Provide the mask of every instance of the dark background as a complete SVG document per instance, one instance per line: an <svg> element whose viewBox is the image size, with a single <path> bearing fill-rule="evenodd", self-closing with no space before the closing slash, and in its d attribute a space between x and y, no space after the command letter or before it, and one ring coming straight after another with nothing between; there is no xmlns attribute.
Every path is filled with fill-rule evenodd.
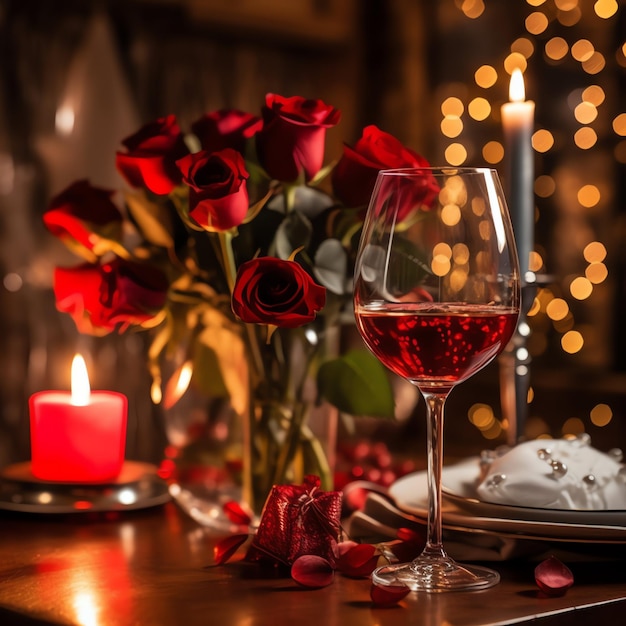
<svg viewBox="0 0 626 626"><path fill-rule="evenodd" d="M626 139L613 128L613 120L626 110L626 9L621 2L618 14L603 20L593 13L593 0L566 3L549 0L537 7L524 2L485 1L481 15L467 16L468 6L483 4L450 0L274 0L100 0L1 0L0 5L0 238L0 464L28 458L28 396L38 389L68 388L70 356L81 347L90 353L93 388L115 388L130 395L129 457L158 460L164 442L161 415L150 406L144 356L145 337L134 334L96 339L77 336L71 320L56 313L50 287L53 266L74 261L42 228L41 215L49 198L75 179L88 177L96 184L112 187L120 184L112 160L121 139L155 117L174 112L183 128L206 111L225 107L257 112L266 92L320 98L342 109L342 123L327 134L327 161L340 156L342 142L354 143L365 125L374 123L436 163L444 163L447 144L462 140L468 151L467 165L486 165L481 148L488 141L503 141L498 108L508 99L508 76L502 65L521 36L534 45L525 74L527 97L536 101L536 129L549 129L555 140L553 149L536 154L535 176L548 176L555 182L555 193L537 197L536 246L543 260L546 295L566 298L572 315L569 326L582 332L586 342L579 352L569 355L560 347L564 329L552 323L542 310L531 320L532 384L534 397L529 407L529 436L587 430L600 448L626 444L624 425L626 382L626 333L621 322L626 312L626 227ZM489 441L466 419L469 406L484 401L500 416L497 363L457 390L450 399L447 438L462 450L497 445L505 435ZM606 95L592 126L599 137L593 148L582 150L573 143L575 95L590 84L600 85ZM607 249L608 278L585 301L576 301L567 290L573 277L584 274L583 247L591 241L601 241ZM492 114L480 123L464 114L462 136L447 139L440 130L442 102L451 95L467 103L479 95L491 101ZM570 53L557 62L544 54L545 43L559 35L571 46L580 39L588 39L606 60L602 71L590 75ZM408 431L423 430L420 404L403 423L396 425L361 422L362 433L404 442ZM69 98L77 112L72 133L64 136L55 130L55 115ZM489 90L477 87L473 72L486 63L498 69L498 80ZM600 188L601 200L591 209L578 204L575 191L587 183ZM590 423L590 410L600 402L610 405L614 419L603 429ZM527 17L538 10L548 15L549 27L537 35L527 32ZM502 172L503 162L489 163Z"/></svg>

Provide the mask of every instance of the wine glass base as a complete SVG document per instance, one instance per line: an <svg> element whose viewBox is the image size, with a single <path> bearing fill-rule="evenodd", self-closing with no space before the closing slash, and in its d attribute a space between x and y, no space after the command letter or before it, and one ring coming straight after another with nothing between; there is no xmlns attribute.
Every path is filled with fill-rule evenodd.
<svg viewBox="0 0 626 626"><path fill-rule="evenodd" d="M387 565L376 569L372 575L372 583L382 586L399 586L404 585L414 591L441 592L449 591L478 590L489 588L499 583L500 579L498 572L482 566L458 564L452 558L438 559L433 559L426 557L419 557L412 562Z"/></svg>

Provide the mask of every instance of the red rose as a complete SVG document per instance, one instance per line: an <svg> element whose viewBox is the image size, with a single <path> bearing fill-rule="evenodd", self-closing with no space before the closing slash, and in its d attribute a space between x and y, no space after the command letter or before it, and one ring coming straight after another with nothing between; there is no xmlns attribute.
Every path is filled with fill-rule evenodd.
<svg viewBox="0 0 626 626"><path fill-rule="evenodd" d="M168 115L145 125L136 133L123 140L122 144L127 148L127 152L116 152L116 165L119 172L132 187L139 188L146 188L158 195L166 195L181 182L181 175L175 162L189 152L187 148L174 115Z"/></svg>
<svg viewBox="0 0 626 626"><path fill-rule="evenodd" d="M253 137L262 127L262 120L252 114L236 110L221 110L208 113L192 124L191 129L200 142L202 148L212 152L230 148L234 149L243 154L245 150L246 141Z"/></svg>
<svg viewBox="0 0 626 626"><path fill-rule="evenodd" d="M319 171L323 164L326 129L337 124L340 118L340 111L319 100L306 99L298 96L286 98L276 94L267 94L266 103L262 110L264 123L263 127L256 136L259 161L265 170L272 178L285 182L295 181L302 172L306 181L310 181Z"/></svg>
<svg viewBox="0 0 626 626"><path fill-rule="evenodd" d="M107 334L117 328L121 333L130 325L140 325L153 320L165 304L168 286L164 275L155 268L117 258L103 265L93 264L85 264L70 268L56 268L54 275L54 291L58 310L69 314L74 320L79 332L97 335Z"/></svg>
<svg viewBox="0 0 626 626"><path fill-rule="evenodd" d="M418 167L429 167L428 161L417 153L410 149L403 146L401 142L391 135L382 131L373 124L364 128L362 135L353 148L345 144L343 154L333 172L332 182L335 196L347 206L356 207L368 204L379 171L383 169Z"/></svg>
<svg viewBox="0 0 626 626"><path fill-rule="evenodd" d="M427 169L422 170L418 168L413 170L401 170L395 175L388 175L381 177L377 191L377 198L378 205L376 211L386 205L395 205L397 209L396 220L403 221L415 211L430 210L441 189L431 171Z"/></svg>
<svg viewBox="0 0 626 626"><path fill-rule="evenodd" d="M248 210L248 196L246 182L248 175L243 157L234 149L226 149L213 153L203 151L188 155L177 162L183 177L183 182L189 186L189 216L207 231L226 231L241 224Z"/></svg>
<svg viewBox="0 0 626 626"><path fill-rule="evenodd" d="M43 216L44 224L51 233L63 241L70 247L94 262L97 255L92 254L94 247L100 237L117 240L121 237L122 223L122 215L116 206L110 199L114 192L92 186L86 179L74 183L52 199L47 210Z"/></svg>
<svg viewBox="0 0 626 626"><path fill-rule="evenodd" d="M235 314L244 322L269 324L281 327L294 328L310 322L315 318L316 312L324 307L326 296L326 290L315 282L310 276L297 262L268 257L261 257L243 263L238 271L232 297L232 307Z"/></svg>

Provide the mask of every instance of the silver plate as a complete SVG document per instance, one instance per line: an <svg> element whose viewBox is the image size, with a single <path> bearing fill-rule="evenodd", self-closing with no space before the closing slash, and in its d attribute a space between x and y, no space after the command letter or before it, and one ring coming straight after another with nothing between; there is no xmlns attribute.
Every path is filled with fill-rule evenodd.
<svg viewBox="0 0 626 626"><path fill-rule="evenodd" d="M162 504L170 500L167 484L157 475L157 467L151 464L132 461L125 461L119 476L115 480L104 483L74 483L43 481L32 476L30 461L5 467L0 473L0 509L20 512L53 514L122 511L146 508Z"/></svg>

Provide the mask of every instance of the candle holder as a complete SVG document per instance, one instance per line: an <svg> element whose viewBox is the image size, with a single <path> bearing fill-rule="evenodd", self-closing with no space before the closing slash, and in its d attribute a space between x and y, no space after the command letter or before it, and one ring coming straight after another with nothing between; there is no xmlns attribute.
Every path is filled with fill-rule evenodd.
<svg viewBox="0 0 626 626"><path fill-rule="evenodd" d="M502 415L508 425L507 432L507 445L514 446L525 439L525 428L528 417L528 397L530 386L531 363L532 359L528 346L531 330L528 321L528 314L533 304L537 290L541 286L549 285L555 279L551 276L542 274L538 275L527 271L522 288L522 305L516 330L507 347L498 358L499 374L500 396Z"/></svg>
<svg viewBox="0 0 626 626"><path fill-rule="evenodd" d="M77 353L72 361L71 380L71 391L40 391L32 395L29 401L31 453L31 461L12 465L0 471L0 508L24 512L67 513L125 510L161 504L170 498L166 483L159 477L157 466L125 460L128 401L125 395L114 391L91 391L85 360Z"/></svg>
<svg viewBox="0 0 626 626"><path fill-rule="evenodd" d="M144 462L125 461L117 477L108 481L97 483L53 482L36 478L33 474L30 462L17 463L4 468L0 473L0 509L28 513L66 514L71 513L90 513L131 510L161 505L170 500L166 484L158 475L156 466Z"/></svg>

